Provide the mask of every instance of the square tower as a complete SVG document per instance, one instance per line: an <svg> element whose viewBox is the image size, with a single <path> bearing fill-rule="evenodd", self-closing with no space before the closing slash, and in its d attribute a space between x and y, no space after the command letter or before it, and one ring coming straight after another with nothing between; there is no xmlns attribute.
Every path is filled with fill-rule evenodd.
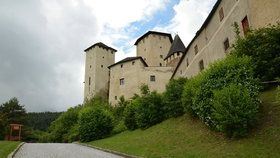
<svg viewBox="0 0 280 158"><path fill-rule="evenodd" d="M86 100L90 99L95 96L99 96L106 99L108 98L109 90L109 71L108 66L114 64L116 50L100 42L91 46L85 50L86 54L85 71L84 92L84 100Z"/></svg>
<svg viewBox="0 0 280 158"><path fill-rule="evenodd" d="M136 40L135 44L137 47L137 55L138 57L142 57L144 60L148 65L149 66L155 67L166 66L164 59L166 57L169 50L173 41L171 34L167 33L158 32L152 31L150 31L148 32Z"/></svg>

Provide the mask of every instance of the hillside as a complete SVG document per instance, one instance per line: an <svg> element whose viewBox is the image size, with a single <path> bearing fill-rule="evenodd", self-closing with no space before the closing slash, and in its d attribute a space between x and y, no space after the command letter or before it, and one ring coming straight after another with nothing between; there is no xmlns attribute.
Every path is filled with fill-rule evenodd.
<svg viewBox="0 0 280 158"><path fill-rule="evenodd" d="M127 131L109 138L91 142L89 144L100 147L122 152L128 154L146 157L227 157L280 157L280 104L276 103L275 98L275 88L274 88L262 93L260 97L263 103L260 110L259 119L257 122L257 127L251 131L250 135L246 138L235 140L230 140L218 133L209 130L200 120L191 118L188 114L181 117L167 120L162 123L145 130Z"/></svg>

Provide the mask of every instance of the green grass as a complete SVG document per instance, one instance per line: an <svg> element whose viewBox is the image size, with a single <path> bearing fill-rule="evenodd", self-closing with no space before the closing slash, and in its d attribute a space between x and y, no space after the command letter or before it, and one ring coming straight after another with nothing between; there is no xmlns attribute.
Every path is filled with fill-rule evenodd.
<svg viewBox="0 0 280 158"><path fill-rule="evenodd" d="M225 157L280 157L280 104L276 103L275 96L276 93L275 88L262 93L260 97L263 102L260 111L259 118L257 122L257 127L251 131L249 136L245 138L237 140L226 139L222 134L211 131L198 119L194 119L187 115L178 118L170 119L148 129L144 130L127 131L111 137L109 138L91 142L89 144L103 148L105 148L133 155L156 158L159 157Z"/></svg>
<svg viewBox="0 0 280 158"><path fill-rule="evenodd" d="M0 141L0 158L6 158L15 148L16 150L16 148L20 143L20 142L4 141Z"/></svg>

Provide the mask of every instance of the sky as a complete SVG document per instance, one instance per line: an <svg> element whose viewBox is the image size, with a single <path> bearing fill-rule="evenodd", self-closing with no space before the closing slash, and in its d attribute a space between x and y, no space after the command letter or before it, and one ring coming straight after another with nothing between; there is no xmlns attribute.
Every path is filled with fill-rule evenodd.
<svg viewBox="0 0 280 158"><path fill-rule="evenodd" d="M206 18L217 0L102 0L0 0L0 105L15 96L28 112L55 111L64 111L83 102L83 90L85 55L84 50L90 46L97 42L102 42L109 46L119 50L116 54L116 62L126 57L136 55L136 49L134 45L135 40L150 30L171 33L173 37L178 33L186 47Z"/></svg>

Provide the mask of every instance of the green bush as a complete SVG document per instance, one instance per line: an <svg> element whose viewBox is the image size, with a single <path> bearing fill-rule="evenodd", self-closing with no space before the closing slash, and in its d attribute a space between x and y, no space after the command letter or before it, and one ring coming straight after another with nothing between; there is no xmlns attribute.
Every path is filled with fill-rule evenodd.
<svg viewBox="0 0 280 158"><path fill-rule="evenodd" d="M259 84L258 80L254 78L254 70L251 61L249 57L238 57L234 55L230 55L224 59L214 63L207 69L195 77L190 79L185 86L183 93L182 101L185 109L201 119L209 126L214 129L218 129L219 125L213 118L214 107L213 104L214 96L214 92L221 90L226 87L232 84L240 85L241 86L248 91L250 97L254 102L257 109L258 107L258 100ZM228 110L234 110L233 108Z"/></svg>
<svg viewBox="0 0 280 158"><path fill-rule="evenodd" d="M178 79L174 79L170 80L168 84L166 86L166 90L164 94L163 93L164 107L164 112L165 118L167 118L176 117L181 115L184 114L184 109L182 105L181 99L182 93L184 89L184 86L187 80L186 78L180 78Z"/></svg>
<svg viewBox="0 0 280 158"><path fill-rule="evenodd" d="M109 110L108 110L101 106L97 106L95 107L88 107L83 109L80 113L79 120L79 124L80 140L83 142L87 142L103 138L109 135L111 132L113 128L113 117Z"/></svg>
<svg viewBox="0 0 280 158"><path fill-rule="evenodd" d="M249 32L245 37L246 38L238 38L238 39L234 47L234 53L240 56L246 55L252 57L253 65L256 65L255 69L256 75L256 77L260 78L263 81L271 81L278 77L280 77L280 68L279 70L280 64L280 24L275 25L277 26L271 26L266 28L262 28L255 30Z"/></svg>
<svg viewBox="0 0 280 158"><path fill-rule="evenodd" d="M117 134L127 130L127 128L124 122L124 120L122 120L118 122L119 123L115 125L112 131L112 134Z"/></svg>
<svg viewBox="0 0 280 158"><path fill-rule="evenodd" d="M136 109L137 107L135 106L139 105L139 98L134 98L130 104L128 104L124 110L124 125L128 128L126 129L133 130L134 130L138 128L136 120Z"/></svg>
<svg viewBox="0 0 280 158"><path fill-rule="evenodd" d="M143 128L141 129L147 128L151 126L161 122L164 118L164 111L163 107L162 96L156 92L154 91L155 92L150 92L140 97L138 101L133 103L135 103L139 104L134 106L138 107L136 109L136 120L138 127Z"/></svg>
<svg viewBox="0 0 280 158"><path fill-rule="evenodd" d="M79 126L78 122L77 124L73 125L67 133L66 135L65 133L63 140L64 138L64 142L73 142L79 140L80 140Z"/></svg>
<svg viewBox="0 0 280 158"><path fill-rule="evenodd" d="M70 141L64 138L67 138L68 133L74 125L75 126L78 122L79 113L82 107L80 106L76 106L76 107L68 109L68 110L60 115L55 121L51 123L51 125L48 130L49 132L52 136L51 136L49 141L52 142L66 142Z"/></svg>
<svg viewBox="0 0 280 158"><path fill-rule="evenodd" d="M240 85L230 84L230 85L220 90L214 91L212 114L212 118L216 129L227 134L228 137L236 137L245 136L250 128L253 124L255 120L258 110L258 106L255 101L250 95L249 91L244 87Z"/></svg>

